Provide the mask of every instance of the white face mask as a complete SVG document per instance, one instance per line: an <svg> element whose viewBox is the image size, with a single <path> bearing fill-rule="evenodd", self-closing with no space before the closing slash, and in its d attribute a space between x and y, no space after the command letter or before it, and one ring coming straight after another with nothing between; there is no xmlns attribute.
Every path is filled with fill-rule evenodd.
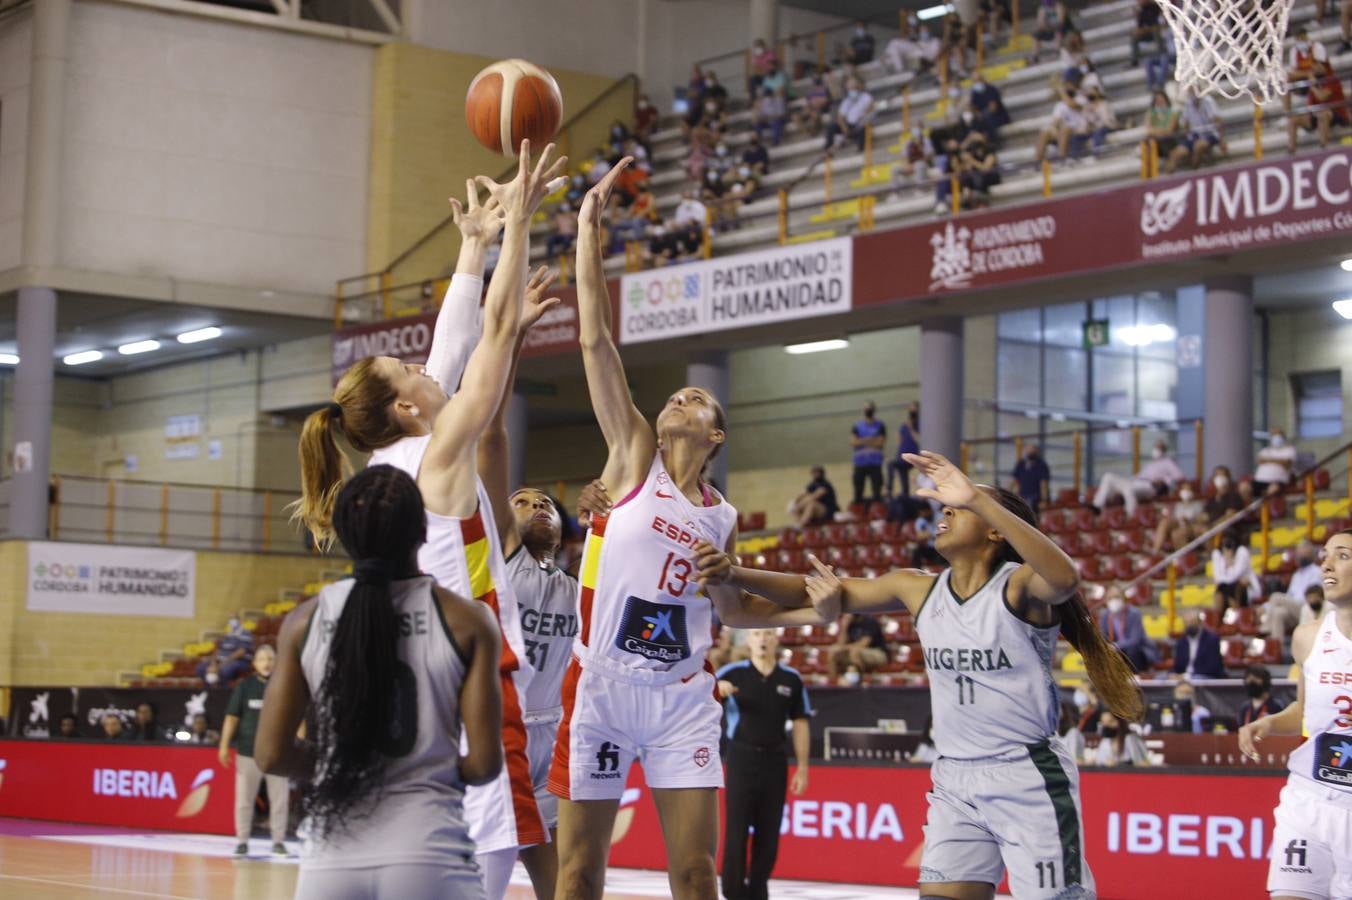
<svg viewBox="0 0 1352 900"><path fill-rule="evenodd" d="M1088 705L1089 701L1088 695L1081 688L1076 688L1073 694L1073 701L1077 708L1082 708Z"/></svg>
<svg viewBox="0 0 1352 900"><path fill-rule="evenodd" d="M861 681L861 674L857 671L851 671L844 673L843 680L847 686L857 686Z"/></svg>
<svg viewBox="0 0 1352 900"><path fill-rule="evenodd" d="M1193 500L1194 496L1193 492L1189 490L1184 490L1186 491L1181 491L1179 495L1182 502L1189 502Z"/></svg>
<svg viewBox="0 0 1352 900"><path fill-rule="evenodd" d="M962 115L962 120L967 124L971 124L974 119L974 114L969 111L965 111Z"/></svg>
<svg viewBox="0 0 1352 900"><path fill-rule="evenodd" d="M1110 613L1116 614L1121 612L1124 608L1125 604L1123 598L1115 597L1108 600L1107 607Z"/></svg>
<svg viewBox="0 0 1352 900"><path fill-rule="evenodd" d="M1152 458L1157 459L1162 459L1165 455L1165 451L1161 448L1155 447L1152 452Z"/></svg>
<svg viewBox="0 0 1352 900"><path fill-rule="evenodd" d="M745 178L749 177L751 173L750 166L743 166L739 168L739 173L740 177Z"/></svg>
<svg viewBox="0 0 1352 900"><path fill-rule="evenodd" d="M218 683L220 679L219 673L213 671L209 671L205 673L204 679L207 684L214 685Z"/></svg>
<svg viewBox="0 0 1352 900"><path fill-rule="evenodd" d="M1286 442L1285 438L1281 435L1272 435L1270 439L1270 446L1274 448L1281 448L1285 446Z"/></svg>
<svg viewBox="0 0 1352 900"><path fill-rule="evenodd" d="M716 150L717 154L721 157L727 155L728 151L727 147L723 145L719 145Z"/></svg>
<svg viewBox="0 0 1352 900"><path fill-rule="evenodd" d="M1226 476L1218 475L1213 478L1213 484L1217 490L1222 491L1229 487L1230 481Z"/></svg>

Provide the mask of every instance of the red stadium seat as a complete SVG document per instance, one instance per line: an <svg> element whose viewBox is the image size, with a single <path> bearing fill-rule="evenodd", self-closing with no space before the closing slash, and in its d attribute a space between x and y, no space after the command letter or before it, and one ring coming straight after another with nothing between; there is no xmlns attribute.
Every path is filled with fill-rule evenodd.
<svg viewBox="0 0 1352 900"><path fill-rule="evenodd" d="M1039 527L1045 532L1053 535L1061 533L1065 529L1066 523L1066 519L1064 513L1058 509L1047 509L1042 511L1039 517Z"/></svg>
<svg viewBox="0 0 1352 900"><path fill-rule="evenodd" d="M1098 557L1088 557L1079 560L1080 575L1084 580L1093 581L1102 580L1102 574L1100 565L1100 561Z"/></svg>
<svg viewBox="0 0 1352 900"><path fill-rule="evenodd" d="M779 546L783 548L803 547L803 534L798 528L783 528L779 534Z"/></svg>
<svg viewBox="0 0 1352 900"><path fill-rule="evenodd" d="M767 514L763 511L757 511L751 513L749 517L749 524L750 530L756 531L765 530L767 522Z"/></svg>
<svg viewBox="0 0 1352 900"><path fill-rule="evenodd" d="M867 518L874 521L887 519L888 509L886 502L876 501L869 505L867 512Z"/></svg>
<svg viewBox="0 0 1352 900"><path fill-rule="evenodd" d="M1112 529L1121 529L1126 527L1128 519L1125 508L1115 506L1105 509L1103 513L1098 520L1098 527Z"/></svg>
<svg viewBox="0 0 1352 900"><path fill-rule="evenodd" d="M1073 506L1080 502L1078 492L1073 488L1062 488L1056 495L1056 505L1064 507Z"/></svg>
<svg viewBox="0 0 1352 900"><path fill-rule="evenodd" d="M1315 471L1315 485L1316 489L1321 491L1328 490L1331 482L1331 476L1327 469L1321 468Z"/></svg>
<svg viewBox="0 0 1352 900"><path fill-rule="evenodd" d="M1222 641L1224 665L1228 668L1239 668L1245 666L1245 641L1237 638L1228 638Z"/></svg>
<svg viewBox="0 0 1352 900"><path fill-rule="evenodd" d="M1117 556L1112 558L1110 571L1113 578L1120 581L1130 580L1135 575L1133 559L1127 555Z"/></svg>
<svg viewBox="0 0 1352 900"><path fill-rule="evenodd" d="M1156 504L1142 504L1138 506L1133 522L1139 527L1147 529L1152 529L1158 524L1158 508Z"/></svg>

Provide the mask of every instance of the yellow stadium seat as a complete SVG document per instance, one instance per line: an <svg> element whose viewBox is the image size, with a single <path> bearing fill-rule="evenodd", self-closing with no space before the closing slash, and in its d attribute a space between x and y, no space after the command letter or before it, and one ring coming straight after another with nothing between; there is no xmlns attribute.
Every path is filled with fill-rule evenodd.
<svg viewBox="0 0 1352 900"><path fill-rule="evenodd" d="M1086 671L1085 663L1081 654L1077 651L1070 651L1063 659L1061 665L1062 670L1068 672L1082 672Z"/></svg>
<svg viewBox="0 0 1352 900"><path fill-rule="evenodd" d="M1147 636L1154 640L1163 640L1169 638L1168 625L1168 613L1163 613L1156 615L1143 615L1143 626Z"/></svg>
<svg viewBox="0 0 1352 900"><path fill-rule="evenodd" d="M819 231L813 232L787 237L786 244L796 244L807 243L832 238L836 236L836 230L823 230Z"/></svg>
<svg viewBox="0 0 1352 900"><path fill-rule="evenodd" d="M852 200L842 201L824 205L822 212L810 216L810 221L814 224L822 224L839 220L856 218L859 214L860 202L857 198Z"/></svg>
<svg viewBox="0 0 1352 900"><path fill-rule="evenodd" d="M862 169L859 177L849 183L852 188L864 188L882 184L889 184L892 180L895 163L886 163L870 166Z"/></svg>

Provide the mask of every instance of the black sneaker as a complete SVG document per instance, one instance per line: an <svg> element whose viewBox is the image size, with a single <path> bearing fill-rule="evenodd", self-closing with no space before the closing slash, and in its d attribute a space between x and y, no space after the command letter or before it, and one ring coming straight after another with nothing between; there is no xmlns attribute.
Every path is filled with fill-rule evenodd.
<svg viewBox="0 0 1352 900"><path fill-rule="evenodd" d="M233 854L236 857L245 857L248 853L248 847L247 842L243 842L236 845Z"/></svg>
<svg viewBox="0 0 1352 900"><path fill-rule="evenodd" d="M288 850L282 842L274 842L271 849L272 854L276 856L288 856L289 854Z"/></svg>

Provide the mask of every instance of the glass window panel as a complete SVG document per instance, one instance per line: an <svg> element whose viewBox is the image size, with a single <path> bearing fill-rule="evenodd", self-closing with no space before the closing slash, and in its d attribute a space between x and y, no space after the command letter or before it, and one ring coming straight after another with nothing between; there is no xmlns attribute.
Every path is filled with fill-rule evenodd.
<svg viewBox="0 0 1352 900"><path fill-rule="evenodd" d="M1041 358L1040 348L1035 344L1004 340L1000 340L998 348L997 373L997 397L1000 402L1035 404L1040 404Z"/></svg>
<svg viewBox="0 0 1352 900"><path fill-rule="evenodd" d="M1342 415L1343 407L1340 371L1331 371L1295 374L1291 377L1297 412L1297 430L1299 438L1325 438L1341 436L1343 429Z"/></svg>
<svg viewBox="0 0 1352 900"><path fill-rule="evenodd" d="M1087 304L1081 302L1045 307L1045 339L1047 344L1079 348L1083 347L1083 325L1086 319Z"/></svg>
<svg viewBox="0 0 1352 900"><path fill-rule="evenodd" d="M1000 313L998 317L997 332L999 337L1017 339L1032 342L1037 342L1041 340L1041 310L1037 308Z"/></svg>
<svg viewBox="0 0 1352 900"><path fill-rule="evenodd" d="M1045 406L1055 409L1082 411L1087 409L1087 353L1083 350L1048 346L1045 351L1048 376L1045 385Z"/></svg>

